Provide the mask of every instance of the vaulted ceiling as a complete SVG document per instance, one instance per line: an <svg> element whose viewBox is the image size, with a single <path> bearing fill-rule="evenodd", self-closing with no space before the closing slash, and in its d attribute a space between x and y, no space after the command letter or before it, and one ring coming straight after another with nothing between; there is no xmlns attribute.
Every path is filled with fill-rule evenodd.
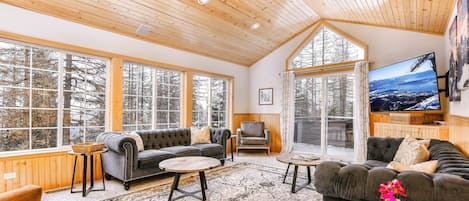
<svg viewBox="0 0 469 201"><path fill-rule="evenodd" d="M205 5L198 4L196 0L0 0L6 3L33 11L141 39L163 45L247 66L251 65L309 27L321 18L372 25L389 27L438 34L444 34L448 22L454 5L455 0L211 0ZM149 33L141 35L136 33L136 29L142 24L150 27ZM261 26L257 29L250 28L256 22Z"/></svg>

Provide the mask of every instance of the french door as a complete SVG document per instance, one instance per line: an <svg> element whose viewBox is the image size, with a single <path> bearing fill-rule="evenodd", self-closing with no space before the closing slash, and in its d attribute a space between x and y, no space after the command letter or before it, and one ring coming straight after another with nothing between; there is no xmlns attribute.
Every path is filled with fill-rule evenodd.
<svg viewBox="0 0 469 201"><path fill-rule="evenodd" d="M294 151L301 152L313 153L324 156L348 160L352 160L354 155L353 118L353 105L354 93L353 88L354 76L351 71L346 73L322 75L318 76L304 77L298 77L295 84L296 89L295 102L295 116Z"/></svg>

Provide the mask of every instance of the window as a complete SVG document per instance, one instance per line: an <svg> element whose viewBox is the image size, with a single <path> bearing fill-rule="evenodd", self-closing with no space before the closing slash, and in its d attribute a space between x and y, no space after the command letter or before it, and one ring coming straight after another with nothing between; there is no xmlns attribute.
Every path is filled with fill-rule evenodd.
<svg viewBox="0 0 469 201"><path fill-rule="evenodd" d="M139 130L147 130L155 128L177 128L181 126L181 100L182 74L179 72L164 70L153 67L135 63L125 62L123 70L124 90L123 113L123 128L128 131Z"/></svg>
<svg viewBox="0 0 469 201"><path fill-rule="evenodd" d="M289 69L301 68L305 68L317 66L322 66L330 64L335 64L353 61L364 60L365 58L365 53L366 45L355 43L345 37L340 35L329 28L325 25L321 25L318 31L314 33L312 38L307 43L302 45L302 49L298 53L294 54L293 58L289 60Z"/></svg>
<svg viewBox="0 0 469 201"><path fill-rule="evenodd" d="M345 73L329 75L297 78L295 84L296 88L295 103L295 117L294 148L296 151L309 152L343 158L352 158L354 145L353 136L353 105L354 93L353 89L354 77L353 73Z"/></svg>
<svg viewBox="0 0 469 201"><path fill-rule="evenodd" d="M105 119L105 99L107 60L88 56L79 55L37 46L21 44L16 42L0 41L0 151L9 151L50 148L88 141L94 141L97 134L104 131Z"/></svg>
<svg viewBox="0 0 469 201"><path fill-rule="evenodd" d="M228 90L228 85L229 81L225 79L213 78L205 76L197 75L193 75L193 96L192 105L193 109L192 114L192 126L202 128L200 127L209 126L215 128L228 127L228 107L229 103L228 99L229 95Z"/></svg>

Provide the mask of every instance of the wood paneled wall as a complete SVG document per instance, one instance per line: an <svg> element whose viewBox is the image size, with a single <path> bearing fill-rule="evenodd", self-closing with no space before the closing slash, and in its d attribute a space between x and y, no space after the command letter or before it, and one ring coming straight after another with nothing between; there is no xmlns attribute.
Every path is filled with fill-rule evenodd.
<svg viewBox="0 0 469 201"><path fill-rule="evenodd" d="M74 155L69 155L67 150L63 151L57 151L46 153L39 153L23 155L5 156L0 159L0 180L0 192L3 192L18 188L30 184L40 185L45 191L50 190L64 188L69 188L71 184L74 161ZM81 183L82 179L82 157L80 156L77 162L77 167L75 177L75 183ZM97 179L102 178L100 160L99 156L94 157L95 169L95 178ZM16 172L16 178L5 180L2 174ZM88 171L88 178L90 177Z"/></svg>
<svg viewBox="0 0 469 201"><path fill-rule="evenodd" d="M457 146L465 155L469 157L469 117L465 117L453 115L448 115L447 118L447 123L449 127L449 140Z"/></svg>
<svg viewBox="0 0 469 201"><path fill-rule="evenodd" d="M373 136L374 136L374 123L377 122L390 123L390 118L389 113L370 113L370 135ZM444 119L444 115L441 113L426 113L424 117L424 122L429 123L433 122L434 121L443 121Z"/></svg>
<svg viewBox="0 0 469 201"><path fill-rule="evenodd" d="M282 148L282 146L280 134L280 114L272 113L267 114L265 113L247 113L243 114L234 114L233 119L232 129L232 133L235 134L237 128L240 128L240 123L243 121L263 121L265 124L265 128L269 129L271 133L271 152L280 152ZM228 153L230 150L230 145L228 145ZM230 144L229 140L227 144Z"/></svg>

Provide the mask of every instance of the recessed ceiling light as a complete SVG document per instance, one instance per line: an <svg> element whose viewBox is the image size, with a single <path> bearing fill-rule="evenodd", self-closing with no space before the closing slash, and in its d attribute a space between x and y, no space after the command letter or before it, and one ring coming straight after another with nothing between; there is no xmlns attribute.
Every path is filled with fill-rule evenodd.
<svg viewBox="0 0 469 201"><path fill-rule="evenodd" d="M138 28L136 29L136 33L139 35L144 35L148 33L150 31L151 27L148 27L150 26L144 24L140 24Z"/></svg>
<svg viewBox="0 0 469 201"><path fill-rule="evenodd" d="M210 0L197 0L198 4L203 5L207 4L209 1Z"/></svg>
<svg viewBox="0 0 469 201"><path fill-rule="evenodd" d="M252 24L250 28L253 30L259 29L261 25L261 24L257 22L253 24Z"/></svg>

